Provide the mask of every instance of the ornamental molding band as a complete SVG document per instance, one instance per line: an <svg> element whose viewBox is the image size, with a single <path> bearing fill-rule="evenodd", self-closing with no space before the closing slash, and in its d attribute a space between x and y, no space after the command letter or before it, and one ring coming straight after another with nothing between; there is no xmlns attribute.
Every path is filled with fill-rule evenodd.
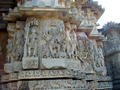
<svg viewBox="0 0 120 90"><path fill-rule="evenodd" d="M17 5L14 9L10 9L8 15L3 14L3 19L9 23L7 28L9 36L8 37L6 64L4 66L5 75L3 75L1 79L2 83L2 90L8 89L13 90L70 90L68 89L75 90L83 90L110 89L112 90L112 80L108 75L107 77L107 72L104 60L103 51L102 53L103 42L102 44L103 37L96 29L97 25L96 23L104 11L97 3L90 0L17 0Z"/></svg>

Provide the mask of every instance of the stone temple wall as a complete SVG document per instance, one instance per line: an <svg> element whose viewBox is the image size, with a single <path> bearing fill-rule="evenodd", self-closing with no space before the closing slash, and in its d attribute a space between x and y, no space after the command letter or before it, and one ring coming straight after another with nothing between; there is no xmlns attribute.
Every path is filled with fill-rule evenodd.
<svg viewBox="0 0 120 90"><path fill-rule="evenodd" d="M7 51L6 62L4 68L5 74L1 76L2 86L3 90L9 89L7 90L95 90L100 89L107 90L112 90L112 80L107 74L106 66L105 66L103 53L102 50L103 45L101 41L105 38L96 30L97 25L96 23L99 18L102 14L104 10L99 6L98 6L96 2L85 0L27 0L18 0L18 6L10 10L8 15L3 15L3 19L8 22L7 30L8 32L8 38Z"/></svg>
<svg viewBox="0 0 120 90"><path fill-rule="evenodd" d="M119 71L120 67L120 24L110 22L109 24L108 22L108 24L104 26L103 30L102 30L104 35L108 38L107 39L104 43L104 49L103 47L104 52L105 60L107 68L108 74L109 75L112 77L113 81L113 85L115 90L119 90L120 88L120 69Z"/></svg>

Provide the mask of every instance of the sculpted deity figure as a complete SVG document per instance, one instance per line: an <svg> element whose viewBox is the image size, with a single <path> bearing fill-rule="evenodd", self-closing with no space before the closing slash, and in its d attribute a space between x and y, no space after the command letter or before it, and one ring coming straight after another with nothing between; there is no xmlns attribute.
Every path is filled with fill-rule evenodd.
<svg viewBox="0 0 120 90"><path fill-rule="evenodd" d="M25 39L24 52L24 57L36 57L38 55L37 51L38 45L37 47L38 43L38 39L37 35L38 37L37 32L38 26L38 22L34 17L32 21L28 21L30 22L26 24L25 31L26 31L25 35Z"/></svg>
<svg viewBox="0 0 120 90"><path fill-rule="evenodd" d="M87 49L86 45L88 41L89 43L89 40L87 36L84 32L79 32L81 33L77 33L77 37L78 41L77 46L78 53L77 54L77 58L80 60L85 60L87 57L87 52L85 50Z"/></svg>
<svg viewBox="0 0 120 90"><path fill-rule="evenodd" d="M103 67L102 71L103 69L102 74L102 75L106 75L107 73L107 72L104 60L103 52L101 47L98 47L98 59L99 57L98 61L99 59L99 64L102 69Z"/></svg>
<svg viewBox="0 0 120 90"><path fill-rule="evenodd" d="M69 58L73 58L75 55L74 54L76 47L77 39L75 31L76 27L76 25L75 24L71 25L70 23L66 23L66 30L65 28L66 32L66 44L67 48L66 46L67 50L67 54Z"/></svg>
<svg viewBox="0 0 120 90"><path fill-rule="evenodd" d="M61 56L62 53L61 48L63 45L62 41L63 42L65 41L63 41L65 37L64 36L64 24L63 26L64 23L59 20L55 20L51 22L51 26L50 27L52 31L49 31L49 34L52 33L52 39L49 44L49 46L51 53L52 57L57 58L61 57L62 55ZM59 22L57 24L54 22Z"/></svg>
<svg viewBox="0 0 120 90"><path fill-rule="evenodd" d="M90 56L89 53L90 55L89 50L90 52L89 48L90 50L89 46L90 48L90 42L87 36L84 32L78 32L77 35L78 42L77 45L77 52L76 57L77 55L77 60L80 60L81 64L81 71L86 72L93 72L92 61L89 59L92 59L88 56Z"/></svg>
<svg viewBox="0 0 120 90"><path fill-rule="evenodd" d="M33 55L34 57L37 56L37 27L36 26L32 26L30 29L31 32L29 36L29 44L28 51L28 55L31 56Z"/></svg>
<svg viewBox="0 0 120 90"><path fill-rule="evenodd" d="M107 73L107 71L105 65L104 58L103 54L102 49L101 47L97 47L95 40L93 43L94 45L93 46L94 58L93 57L94 61L94 67L95 71L103 75L106 75Z"/></svg>
<svg viewBox="0 0 120 90"><path fill-rule="evenodd" d="M39 35L40 33L39 38L41 38L39 45L40 46L42 46L42 57L45 58L49 57L52 58L60 58L65 57L65 51L64 44L63 44L65 41L65 36L64 23L63 21L53 18L52 19L48 19L44 20L41 21L40 30Z"/></svg>

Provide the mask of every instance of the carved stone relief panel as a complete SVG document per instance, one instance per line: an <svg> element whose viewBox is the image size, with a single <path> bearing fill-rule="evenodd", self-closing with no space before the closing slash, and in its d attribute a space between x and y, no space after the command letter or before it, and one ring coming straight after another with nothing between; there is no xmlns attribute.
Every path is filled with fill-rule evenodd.
<svg viewBox="0 0 120 90"><path fill-rule="evenodd" d="M107 72L104 60L104 58L103 54L102 49L101 47L97 47L96 41L92 41L93 47L93 53L94 59L93 57L94 61L94 68L96 72L102 74L102 75L106 75Z"/></svg>
<svg viewBox="0 0 120 90"><path fill-rule="evenodd" d="M39 21L35 18L34 17L32 18L28 18L26 22L25 29L25 35L24 33L25 38L24 51L24 55L22 56L27 57L37 57L38 55L38 50L37 52L38 48L38 36L37 38L38 34L37 32L38 30L38 25Z"/></svg>
<svg viewBox="0 0 120 90"><path fill-rule="evenodd" d="M64 47L65 39L65 35L64 31L65 32L64 28L64 24L62 20L56 19L47 19L45 20L41 20L39 30L39 45L42 49L41 57L44 58L50 57L53 58L57 58L62 57L60 58L64 57L62 58L66 57L65 49Z"/></svg>
<svg viewBox="0 0 120 90"><path fill-rule="evenodd" d="M24 39L24 22L18 21L16 22L18 23L9 23L7 28L8 32L8 36L9 40L8 38L7 52L7 61L12 63L14 61L21 61L22 59L23 53Z"/></svg>
<svg viewBox="0 0 120 90"><path fill-rule="evenodd" d="M24 57L22 61L22 65L23 69L38 69L39 67L39 61L37 57Z"/></svg>
<svg viewBox="0 0 120 90"><path fill-rule="evenodd" d="M16 60L18 61L22 61L23 53L24 47L23 49L24 45L24 30L25 22L21 21L17 21L16 24L16 31L15 35L17 36L15 36L16 44L15 42L16 46L16 54L15 52L16 56Z"/></svg>
<svg viewBox="0 0 120 90"><path fill-rule="evenodd" d="M16 24L14 23L9 23L7 28L8 32L8 36L9 40L8 38L7 51L7 62L13 62L14 61L16 56L15 53L16 48L12 48L15 47L15 36L16 28Z"/></svg>
<svg viewBox="0 0 120 90"><path fill-rule="evenodd" d="M78 87L78 90L82 89L86 89L85 81L83 80L75 80L67 79L65 80L51 80L41 81L43 80L39 81L31 81L29 82L29 86L30 90L39 90L37 89L41 90L39 89L52 90L58 90L56 89L60 90L64 90L73 89L74 90L75 89L76 90Z"/></svg>
<svg viewBox="0 0 120 90"><path fill-rule="evenodd" d="M90 41L87 36L84 32L78 32L77 35L77 41L78 39L77 46L77 59L81 61L81 64L84 72L93 73L94 73L93 68L93 61L91 53L91 48Z"/></svg>

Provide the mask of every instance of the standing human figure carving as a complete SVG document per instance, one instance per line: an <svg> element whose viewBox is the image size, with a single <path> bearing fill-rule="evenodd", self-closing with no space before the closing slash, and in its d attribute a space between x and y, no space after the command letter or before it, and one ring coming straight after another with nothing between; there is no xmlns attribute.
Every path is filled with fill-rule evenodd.
<svg viewBox="0 0 120 90"><path fill-rule="evenodd" d="M29 48L29 51L28 55L31 56L36 57L37 55L37 41L38 43L37 38L37 26L33 26L29 29L31 29L31 34L29 36L29 45L31 45L27 48Z"/></svg>
<svg viewBox="0 0 120 90"><path fill-rule="evenodd" d="M37 57L38 53L37 54L38 42L38 37L37 33L38 29L37 31L38 27L38 20L35 19L37 18L29 18L27 22L29 23L26 23L25 32L25 38L24 51L24 57Z"/></svg>
<svg viewBox="0 0 120 90"><path fill-rule="evenodd" d="M65 31L66 29L66 42L67 54L69 58L74 58L74 52L76 48L77 40L76 34L74 30L76 29L76 25L71 25L70 23L66 23L65 27L66 25Z"/></svg>

